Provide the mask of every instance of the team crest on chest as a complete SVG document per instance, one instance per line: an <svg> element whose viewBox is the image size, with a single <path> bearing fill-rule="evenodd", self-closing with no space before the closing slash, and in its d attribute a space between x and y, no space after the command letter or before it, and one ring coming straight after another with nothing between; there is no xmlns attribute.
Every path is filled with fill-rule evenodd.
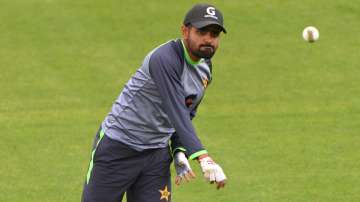
<svg viewBox="0 0 360 202"><path fill-rule="evenodd" d="M208 79L204 79L202 80L204 88L207 88L208 84Z"/></svg>

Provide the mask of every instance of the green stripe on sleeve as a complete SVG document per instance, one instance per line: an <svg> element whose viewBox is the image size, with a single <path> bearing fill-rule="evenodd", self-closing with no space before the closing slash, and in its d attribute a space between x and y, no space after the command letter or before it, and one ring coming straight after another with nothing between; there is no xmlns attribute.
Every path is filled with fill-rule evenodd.
<svg viewBox="0 0 360 202"><path fill-rule="evenodd" d="M173 155L176 155L174 154L178 151L186 152L186 149L183 147L179 147L175 148L172 152Z"/></svg>
<svg viewBox="0 0 360 202"><path fill-rule="evenodd" d="M201 155L209 153L205 150L200 150L202 151L199 151L195 153L194 153L191 155L190 155L189 159L192 160L196 158Z"/></svg>

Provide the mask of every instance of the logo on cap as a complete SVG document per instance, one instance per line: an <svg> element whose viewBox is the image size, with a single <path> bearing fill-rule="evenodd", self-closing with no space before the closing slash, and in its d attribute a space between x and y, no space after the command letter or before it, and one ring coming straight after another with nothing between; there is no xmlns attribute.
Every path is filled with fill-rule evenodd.
<svg viewBox="0 0 360 202"><path fill-rule="evenodd" d="M215 8L213 7L209 7L206 9L207 15L203 16L205 17L209 17L213 18L217 20L218 18L216 15Z"/></svg>

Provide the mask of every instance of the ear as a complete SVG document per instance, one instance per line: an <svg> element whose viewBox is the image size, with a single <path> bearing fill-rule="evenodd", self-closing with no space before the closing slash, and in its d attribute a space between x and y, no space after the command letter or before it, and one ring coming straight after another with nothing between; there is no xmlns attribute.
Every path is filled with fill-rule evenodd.
<svg viewBox="0 0 360 202"><path fill-rule="evenodd" d="M188 39L190 31L190 27L188 27L184 25L182 25L181 28L182 35L183 39L186 39L184 40Z"/></svg>

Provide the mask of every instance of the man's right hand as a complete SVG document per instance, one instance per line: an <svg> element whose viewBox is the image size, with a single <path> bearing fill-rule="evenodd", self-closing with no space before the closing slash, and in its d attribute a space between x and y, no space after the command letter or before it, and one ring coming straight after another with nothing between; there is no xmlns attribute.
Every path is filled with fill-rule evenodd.
<svg viewBox="0 0 360 202"><path fill-rule="evenodd" d="M180 185L183 180L189 181L194 178L195 178L195 175L191 168L188 160L186 156L183 152L177 152L174 157L174 164L177 174L176 178L175 179L175 183L176 185Z"/></svg>

